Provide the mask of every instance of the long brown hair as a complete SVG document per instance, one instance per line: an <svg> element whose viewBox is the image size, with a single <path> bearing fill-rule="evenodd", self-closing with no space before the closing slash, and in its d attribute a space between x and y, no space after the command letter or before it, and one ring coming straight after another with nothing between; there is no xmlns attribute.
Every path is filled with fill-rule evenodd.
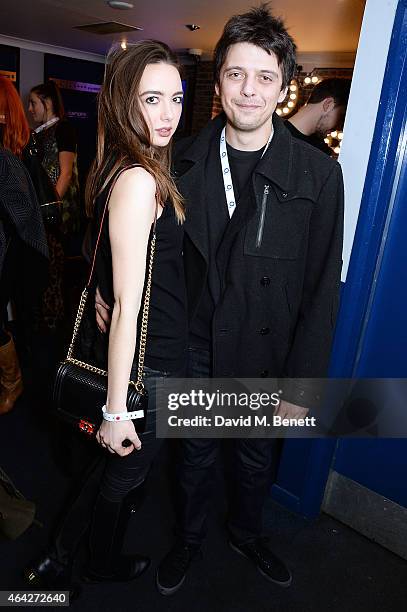
<svg viewBox="0 0 407 612"><path fill-rule="evenodd" d="M30 136L30 132L27 120L24 111L23 106L16 88L10 80L4 77L0 77L0 115L4 115L5 119L5 123L1 145L20 158L24 148L27 144Z"/></svg>
<svg viewBox="0 0 407 612"><path fill-rule="evenodd" d="M96 158L91 167L87 181L85 194L87 215L92 216L95 199L105 188L118 169L134 163L139 164L152 175L156 182L158 202L163 203L169 199L173 204L178 221L182 222L185 216L182 199L170 175L170 146L154 147L151 142L150 131L142 113L139 98L139 85L146 66L150 64L166 63L180 69L177 58L167 45L159 41L145 40L128 46L126 51L119 47L112 50L107 59L104 82L98 97L98 121Z"/></svg>

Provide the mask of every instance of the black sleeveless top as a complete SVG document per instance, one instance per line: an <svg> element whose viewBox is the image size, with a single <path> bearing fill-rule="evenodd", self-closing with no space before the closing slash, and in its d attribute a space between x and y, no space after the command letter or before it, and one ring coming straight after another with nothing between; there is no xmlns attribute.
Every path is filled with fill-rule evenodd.
<svg viewBox="0 0 407 612"><path fill-rule="evenodd" d="M145 361L145 365L151 368L172 373L181 369L185 362L187 339L187 318L185 280L182 254L183 242L183 226L177 223L174 208L171 203L166 203L156 225L156 245L153 266ZM111 246L109 238L109 213L107 209L105 216L96 259L94 279L104 300L113 308L114 302ZM96 200L93 223L93 244L95 245L110 185L101 194ZM138 339L140 336L141 315L144 297L144 291L138 319ZM149 239L149 247L147 251L146 276L149 259L152 230ZM134 366L138 361L138 344L133 361Z"/></svg>

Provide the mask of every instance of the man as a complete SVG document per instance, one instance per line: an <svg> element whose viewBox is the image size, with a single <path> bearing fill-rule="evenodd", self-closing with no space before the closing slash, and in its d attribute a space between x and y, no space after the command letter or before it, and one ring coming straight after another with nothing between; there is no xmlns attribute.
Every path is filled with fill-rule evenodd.
<svg viewBox="0 0 407 612"><path fill-rule="evenodd" d="M332 150L323 140L329 132L340 127L342 123L346 110L350 89L351 81L348 79L330 78L322 81L316 85L310 95L306 105L300 108L298 112L285 121L285 125L290 131L293 136L301 139L316 147L328 155L332 155Z"/></svg>
<svg viewBox="0 0 407 612"><path fill-rule="evenodd" d="M215 83L224 111L196 136L180 142L175 153L174 171L187 208L184 253L190 320L189 377L322 377L326 372L337 306L341 264L343 197L341 169L338 163L293 137L274 112L278 102L284 98L295 68L295 45L280 20L273 18L266 5L229 19L215 50ZM252 561L266 578L283 587L291 583L291 573L263 541L262 534L262 509L270 490L272 440L242 439L235 441L235 473L228 525L232 549ZM180 441L182 450L178 471L177 541L157 570L157 587L164 596L174 593L183 585L191 561L199 551L205 535L213 472L219 440L187 439ZM308 412L300 403L305 391L299 387L297 400L295 393L291 396L292 403L280 401L278 415L301 418Z"/></svg>
<svg viewBox="0 0 407 612"><path fill-rule="evenodd" d="M216 93L220 96L225 115L218 116L195 137L179 143L175 156L175 169L179 188L187 204L184 251L190 319L189 375L193 377L323 377L326 372L337 306L341 264L343 201L341 172L338 164L290 135L274 111L278 102L283 101L295 67L295 46L280 20L273 18L265 5L228 20L214 55ZM266 578L284 587L291 583L291 573L262 540L262 510L270 488L272 440L248 439L236 441L234 496L228 520L231 548L252 561ZM210 495L211 477L219 440L185 439L182 443L182 457L179 469L179 510L177 514L177 542L158 568L156 585L162 594L173 594L182 584L191 561L203 542ZM278 412L281 416L300 417L306 414L305 408L282 401ZM232 189L229 182L222 177L232 175Z"/></svg>

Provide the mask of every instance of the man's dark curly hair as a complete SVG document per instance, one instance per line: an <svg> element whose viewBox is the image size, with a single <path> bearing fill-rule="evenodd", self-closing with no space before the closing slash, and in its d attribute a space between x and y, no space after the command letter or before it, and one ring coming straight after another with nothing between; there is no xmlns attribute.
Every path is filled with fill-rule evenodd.
<svg viewBox="0 0 407 612"><path fill-rule="evenodd" d="M238 43L250 43L259 47L269 54L275 53L283 76L282 89L287 87L294 75L296 64L296 46L293 39L288 33L281 19L272 16L267 3L252 8L249 12L231 17L225 26L222 35L215 48L214 55L214 77L216 84L220 83L220 73L230 47Z"/></svg>

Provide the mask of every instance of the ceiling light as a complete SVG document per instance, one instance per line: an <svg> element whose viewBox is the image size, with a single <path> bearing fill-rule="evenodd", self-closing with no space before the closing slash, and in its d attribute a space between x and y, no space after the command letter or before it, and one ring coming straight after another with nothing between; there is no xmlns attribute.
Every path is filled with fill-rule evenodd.
<svg viewBox="0 0 407 612"><path fill-rule="evenodd" d="M126 10L134 8L134 4L127 2L116 0L108 0L107 4L113 9Z"/></svg>
<svg viewBox="0 0 407 612"><path fill-rule="evenodd" d="M127 50L127 43L126 41L122 41L120 46L122 46L120 47L124 50Z"/></svg>

